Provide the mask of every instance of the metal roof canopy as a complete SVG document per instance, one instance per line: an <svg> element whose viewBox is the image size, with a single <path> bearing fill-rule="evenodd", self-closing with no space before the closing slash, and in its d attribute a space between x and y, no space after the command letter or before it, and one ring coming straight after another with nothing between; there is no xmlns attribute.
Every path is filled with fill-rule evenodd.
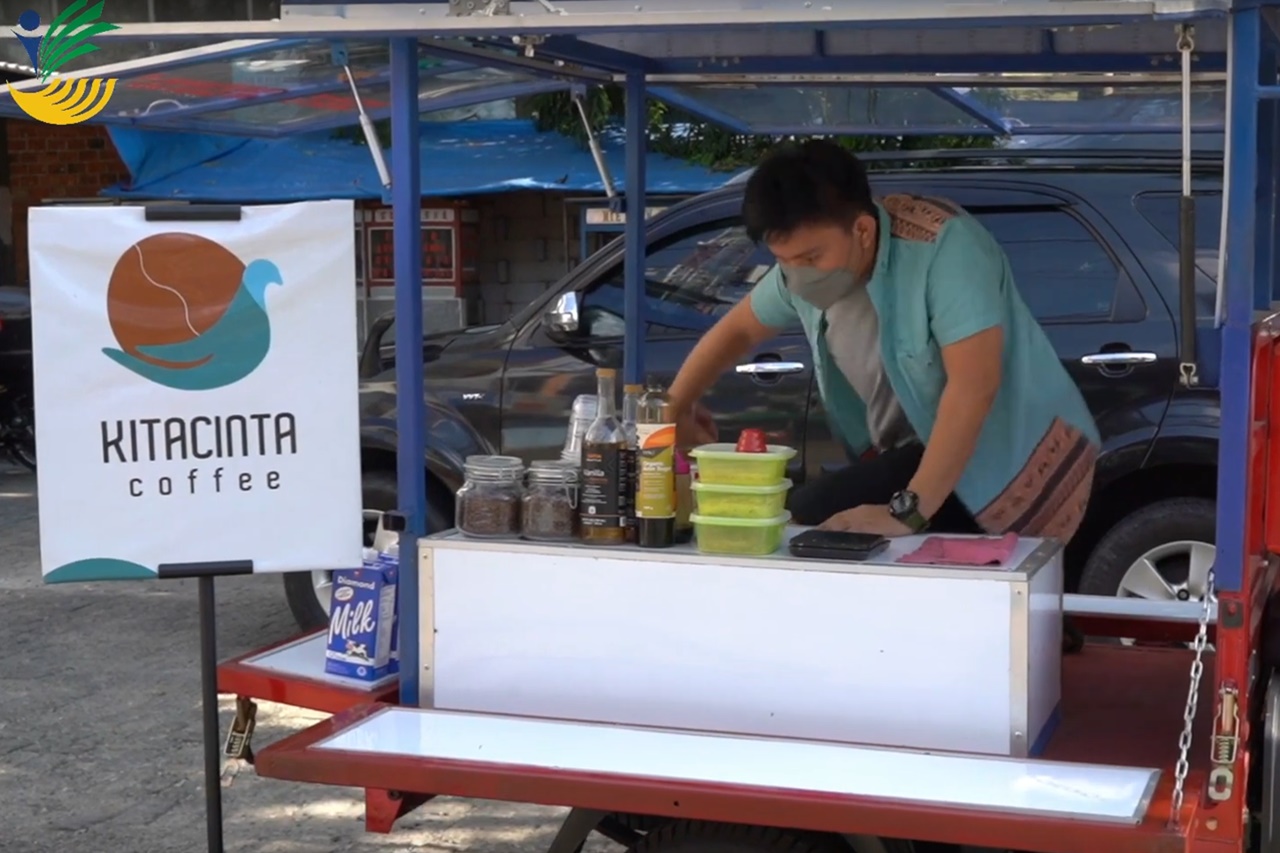
<svg viewBox="0 0 1280 853"><path fill-rule="evenodd" d="M899 88L943 85L919 75L947 74L946 88L986 86L1047 88L1081 80L1110 86L1169 85L1179 62L1174 25L1187 21L1196 25L1195 71L1202 86L1218 85L1228 73L1221 299L1221 410L1216 577L1218 590L1229 593L1243 589L1253 310L1268 307L1280 253L1275 252L1278 115L1276 0L1256 4L1226 0L1013 0L1006 2L923 0L816 0L540 0L453 0L449 3L286 4L280 20L213 23L127 24L103 37L152 40L218 35L230 38L391 40L388 76L392 122L397 387L412 388L423 385L418 119L423 51L464 50L472 63L555 73L562 79L590 79L594 69L626 84L626 208L645 209L646 86L689 87L725 82L792 86L833 81ZM425 414L421 406L403 406L398 413L398 489L409 524L401 553L412 557L425 524ZM636 382L643 374L645 220L626 217L624 376ZM419 701L417 643L402 643L402 700L409 705ZM409 638L418 631L416 572L404 572L401 625ZM1070 125L1077 134L1098 125L1080 108ZM760 118L736 117L742 127L759 127ZM154 111L135 123L160 126ZM1255 199L1254 186L1273 190L1263 198Z"/></svg>
<svg viewBox="0 0 1280 853"><path fill-rule="evenodd" d="M374 120L389 117L389 49L387 41L329 41L298 39L258 39L230 41L60 74L58 78L111 77L119 80L107 108L93 119L93 123L250 137L280 137L358 124L358 110L350 89L354 80L367 114ZM516 62L504 69L464 61L465 51L432 50L424 43L419 53L419 101L421 113L448 110L496 100L562 90L573 85L569 77L521 70ZM0 116L23 117L13 98L0 98ZM46 83L33 79L10 84L9 89L41 90Z"/></svg>
<svg viewBox="0 0 1280 853"><path fill-rule="evenodd" d="M389 113L388 37L406 32L419 39L421 111L426 112L622 79L630 72L643 71L653 96L738 132L774 135L821 132L840 134L957 134L1166 133L1180 126L1175 22L1207 11L1218 16L1196 21L1194 128L1199 132L1224 129L1226 29L1222 3L1091 0L956 5L929 0L882 5L866 0L816 8L742 0L698 0L695 7L673 0L629 6L608 0L523 2L458 0L422 3L285 4L278 21L127 24L100 40L183 41L238 35L254 37L66 73L65 77L112 76L120 79L111 103L95 122L239 136L276 137L356 124L358 115L342 65L348 65L370 117L383 118ZM22 117L12 99L0 99L0 115ZM39 89L39 80L11 84L19 90ZM725 27L724 20L770 25ZM946 86L930 75L946 71Z"/></svg>

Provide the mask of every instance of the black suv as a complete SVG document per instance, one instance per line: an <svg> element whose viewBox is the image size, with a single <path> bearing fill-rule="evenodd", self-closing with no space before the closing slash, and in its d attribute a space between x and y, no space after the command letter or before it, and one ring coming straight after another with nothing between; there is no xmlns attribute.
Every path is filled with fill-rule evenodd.
<svg viewBox="0 0 1280 853"><path fill-rule="evenodd" d="M1199 598L1213 557L1218 414L1215 370L1200 370L1206 381L1191 390L1180 385L1178 342L1178 161L1166 152L1109 152L1103 157L1077 151L1065 162L1042 152L1024 152L994 164L991 152L927 170L873 172L874 191L946 196L974 213L1005 247L1022 293L1090 404L1104 441L1087 519L1068 550L1068 586L1084 593L1169 598ZM426 368L428 528L450 526L465 456L498 451L528 459L555 458L562 448L573 396L594 391L594 368L622 362L622 239L603 248L507 323L430 336L423 344ZM647 308L646 369L670 381L700 335L746 293L773 262L767 250L748 241L739 222L743 181L669 207L648 223L645 267ZM798 329L765 345L717 383L704 402L718 418L723 440L733 440L744 426L763 427L772 441L800 448L791 476L796 483L847 460L846 448L831 434L813 379L810 350ZM379 509L395 505L395 396L389 316L371 334L362 359L363 458L366 508ZM1221 185L1221 159L1198 163L1198 326L1212 325ZM310 627L325 623L328 578L320 572L285 576L290 605L300 624ZM782 362L790 369L752 374L751 362Z"/></svg>

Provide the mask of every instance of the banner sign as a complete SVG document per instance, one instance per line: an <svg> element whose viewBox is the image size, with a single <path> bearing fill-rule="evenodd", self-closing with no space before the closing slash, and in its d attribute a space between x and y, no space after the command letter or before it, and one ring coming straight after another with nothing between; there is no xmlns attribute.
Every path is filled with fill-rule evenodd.
<svg viewBox="0 0 1280 853"><path fill-rule="evenodd" d="M362 515L354 282L353 203L347 200L244 207L240 221L147 221L142 207L46 207L29 211L39 525L44 580L50 582L147 578L191 572L193 566L251 561L255 573L360 567Z"/></svg>

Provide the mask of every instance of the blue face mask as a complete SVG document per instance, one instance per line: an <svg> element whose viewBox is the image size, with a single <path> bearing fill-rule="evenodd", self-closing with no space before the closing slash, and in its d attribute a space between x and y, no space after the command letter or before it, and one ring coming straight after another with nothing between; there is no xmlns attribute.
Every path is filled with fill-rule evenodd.
<svg viewBox="0 0 1280 853"><path fill-rule="evenodd" d="M843 267L831 270L818 269L811 267L781 265L783 280L791 294L822 310L827 310L851 293L857 285L856 279L851 271Z"/></svg>

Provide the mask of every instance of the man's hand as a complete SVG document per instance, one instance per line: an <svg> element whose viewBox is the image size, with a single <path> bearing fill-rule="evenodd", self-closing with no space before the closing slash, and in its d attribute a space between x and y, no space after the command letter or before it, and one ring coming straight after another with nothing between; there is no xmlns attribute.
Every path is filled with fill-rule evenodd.
<svg viewBox="0 0 1280 853"><path fill-rule="evenodd" d="M699 404L694 403L682 412L678 412L676 417L677 437L677 446L684 449L718 441L718 429L712 414Z"/></svg>
<svg viewBox="0 0 1280 853"><path fill-rule="evenodd" d="M911 534L910 528L892 516L887 505L873 505L867 504L837 513L819 525L818 529L849 532L876 534L888 537L902 536Z"/></svg>

